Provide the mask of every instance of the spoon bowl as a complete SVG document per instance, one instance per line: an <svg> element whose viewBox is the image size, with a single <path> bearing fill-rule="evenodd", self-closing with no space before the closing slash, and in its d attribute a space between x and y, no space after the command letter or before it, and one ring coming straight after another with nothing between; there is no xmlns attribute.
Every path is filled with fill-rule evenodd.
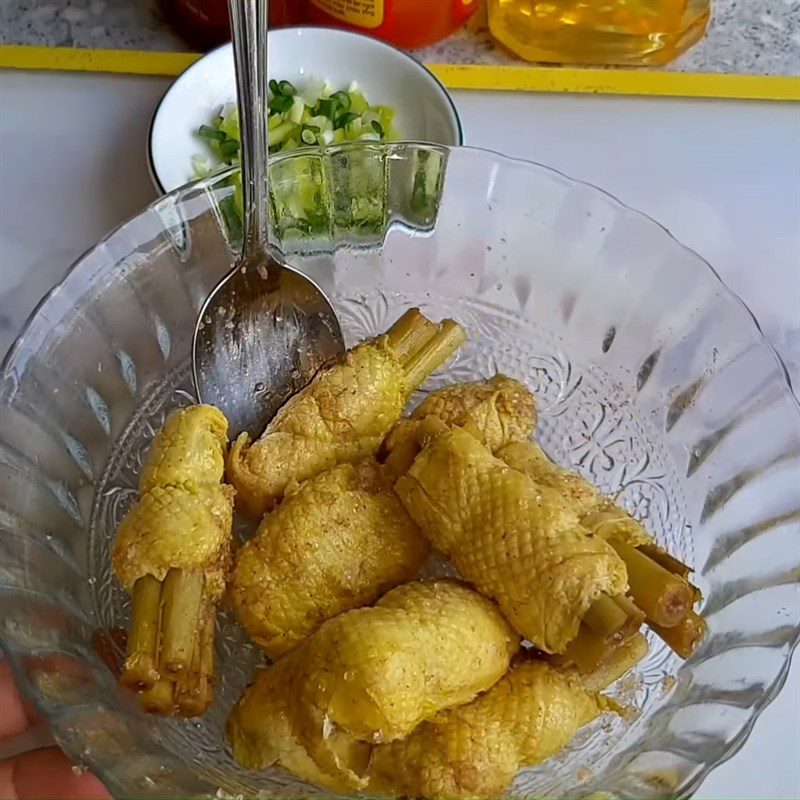
<svg viewBox="0 0 800 800"><path fill-rule="evenodd" d="M238 103L240 122L244 236L242 253L232 269L211 292L199 313L193 340L193 379L198 400L217 406L227 416L233 437L246 430L256 437L284 401L306 384L323 363L344 352L344 344L336 314L320 289L311 280L286 265L279 251L268 244L269 218L267 100L267 0L230 0Z"/></svg>
<svg viewBox="0 0 800 800"><path fill-rule="evenodd" d="M244 431L258 434L287 398L304 386L320 365L343 350L343 339L334 313L323 292L310 280L270 255L253 263L240 261L210 294L199 317L193 348L194 380L199 400L217 406L226 414L233 437Z"/></svg>

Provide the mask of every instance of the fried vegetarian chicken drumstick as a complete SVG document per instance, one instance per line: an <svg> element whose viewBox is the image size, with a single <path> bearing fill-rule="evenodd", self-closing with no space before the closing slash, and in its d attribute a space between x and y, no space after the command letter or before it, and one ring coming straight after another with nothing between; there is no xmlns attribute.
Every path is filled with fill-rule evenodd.
<svg viewBox="0 0 800 800"><path fill-rule="evenodd" d="M281 505L265 516L255 537L238 551L229 593L238 619L256 643L273 659L279 658L310 635L322 622L345 611L374 603L386 591L413 578L429 555L429 545L392 490L392 477L371 458L356 465L341 464L288 491Z"/></svg>
<svg viewBox="0 0 800 800"><path fill-rule="evenodd" d="M488 380L452 385L431 394L408 419L400 422L388 436L383 449L387 464L397 475L406 472L422 447L449 428L457 425L484 444L509 466L531 478L537 485L553 490L578 516L581 528L592 535L608 540L625 563L633 599L642 609L623 594L612 597L602 593L584 615L579 646L573 654L587 670L597 666L600 658L608 656L610 646L618 646L634 634L646 616L648 623L660 636L665 628L682 624L700 594L687 580L688 568L655 546L650 536L641 524L582 477L553 463L535 442L528 439L536 423L535 405L530 391L518 381L499 375ZM702 621L694 614L691 622L684 625L680 651L689 652L688 642L702 639Z"/></svg>
<svg viewBox="0 0 800 800"><path fill-rule="evenodd" d="M237 761L246 766L260 769L276 764L338 792L365 786L363 776L372 743L399 739L444 709L465 703L489 688L506 672L520 640L490 601L456 581L442 580L406 584L389 592L375 606L346 612L324 623L311 637L267 670L260 671L231 714L227 728Z"/></svg>
<svg viewBox="0 0 800 800"><path fill-rule="evenodd" d="M422 797L434 800L454 798L486 798L503 796L519 769L533 766L554 755L568 745L577 731L605 711L618 711L616 702L596 693L608 687L634 667L648 652L647 642L643 635L638 634L618 650L613 661L589 675L559 669L525 655L517 657L508 673L489 690L468 704L445 711L418 726L406 739L373 747L367 770L368 788L373 793L395 797Z"/></svg>
<svg viewBox="0 0 800 800"><path fill-rule="evenodd" d="M140 693L141 706L149 712L164 715L196 716L203 713L212 700L213 656L216 606L224 591L230 561L233 490L222 482L228 429L227 419L214 407L198 405L173 412L151 444L140 480L140 498L120 524L111 556L117 580L132 594L132 621L122 682Z"/></svg>
<svg viewBox="0 0 800 800"><path fill-rule="evenodd" d="M578 517L557 491L539 485L493 456L478 440L458 427L435 438L417 457L408 472L397 480L395 489L409 513L437 550L449 558L461 574L482 592L495 600L514 627L544 653L561 653L576 636L583 616L601 595L623 595L628 585L625 563L605 540L589 536L580 526Z"/></svg>
<svg viewBox="0 0 800 800"><path fill-rule="evenodd" d="M445 711L432 720L422 724L403 740L374 747L368 768L369 791L394 797L438 798L500 798L520 768L536 764L554 755L567 746L577 731L605 711L614 709L614 703L586 689L580 681L541 661L520 659L496 685L469 704Z"/></svg>
<svg viewBox="0 0 800 800"><path fill-rule="evenodd" d="M683 658L688 658L700 643L706 632L706 623L692 609L701 598L699 590L688 581L691 569L658 547L643 525L611 499L603 496L584 478L553 463L533 441L513 443L501 449L497 454L505 463L532 478L537 484L548 486L561 493L579 513L581 525L594 536L608 541L625 563L628 576L629 592L650 628ZM591 632L611 633L629 624L634 612L624 599L616 598L619 611L608 605L593 609L594 615L587 619L589 630L583 628L581 640L569 655L584 665L593 664L605 647Z"/></svg>
<svg viewBox="0 0 800 800"><path fill-rule="evenodd" d="M321 370L307 386L288 401L269 424L260 439L253 443L246 432L234 442L228 459L227 474L237 493L237 503L248 517L259 518L279 501L290 481L301 482L339 463L356 461L375 454L385 436L399 418L412 392L451 357L465 340L464 331L449 319L437 325L426 319L416 308L402 316L385 335L358 345L346 353L342 360Z"/></svg>
<svg viewBox="0 0 800 800"><path fill-rule="evenodd" d="M511 442L527 440L535 428L537 417L533 395L522 383L503 375L496 375L491 379L450 385L430 393L408 418L400 421L389 433L381 448L382 454L389 469L399 476L407 470L427 439L446 428L457 426L464 429L493 452Z"/></svg>

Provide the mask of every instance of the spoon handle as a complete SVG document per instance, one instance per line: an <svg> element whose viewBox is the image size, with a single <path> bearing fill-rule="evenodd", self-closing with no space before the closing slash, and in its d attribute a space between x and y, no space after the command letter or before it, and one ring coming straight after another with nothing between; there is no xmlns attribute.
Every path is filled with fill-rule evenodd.
<svg viewBox="0 0 800 800"><path fill-rule="evenodd" d="M244 253L246 257L268 254L269 204L268 165L268 136L267 105L268 94L267 55L268 0L229 0L229 5L233 44L240 129L240 143L244 220Z"/></svg>

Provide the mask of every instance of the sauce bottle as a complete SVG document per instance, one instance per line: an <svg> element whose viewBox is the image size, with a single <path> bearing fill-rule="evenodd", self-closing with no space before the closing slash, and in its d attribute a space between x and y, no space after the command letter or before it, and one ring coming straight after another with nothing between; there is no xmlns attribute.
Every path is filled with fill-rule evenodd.
<svg viewBox="0 0 800 800"><path fill-rule="evenodd" d="M671 61L698 41L704 35L710 16L710 0L488 0L489 25L493 36L523 58L530 61L570 63L630 65L657 65Z"/></svg>
<svg viewBox="0 0 800 800"><path fill-rule="evenodd" d="M346 28L374 36L404 48L415 48L424 46L446 37L463 25L479 5L479 0L302 0L305 21L311 24L327 25Z"/></svg>
<svg viewBox="0 0 800 800"><path fill-rule="evenodd" d="M194 49L205 51L230 40L231 36L229 23L228 0L160 0L160 6L165 18L181 37ZM269 26L274 27L302 23L301 8L301 0L269 0Z"/></svg>

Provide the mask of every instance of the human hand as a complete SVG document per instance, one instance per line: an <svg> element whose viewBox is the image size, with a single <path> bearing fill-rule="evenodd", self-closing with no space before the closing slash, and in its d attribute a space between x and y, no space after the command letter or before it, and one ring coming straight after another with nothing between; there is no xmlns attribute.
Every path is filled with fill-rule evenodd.
<svg viewBox="0 0 800 800"><path fill-rule="evenodd" d="M75 768L64 753L56 747L48 747L23 753L0 761L0 797L4 800L25 800L37 798L49 798L53 800L104 800L111 797L101 782L93 775ZM4 744L16 737L33 731L44 724L35 713L21 698L16 690L10 665L6 660L0 663L0 753Z"/></svg>

